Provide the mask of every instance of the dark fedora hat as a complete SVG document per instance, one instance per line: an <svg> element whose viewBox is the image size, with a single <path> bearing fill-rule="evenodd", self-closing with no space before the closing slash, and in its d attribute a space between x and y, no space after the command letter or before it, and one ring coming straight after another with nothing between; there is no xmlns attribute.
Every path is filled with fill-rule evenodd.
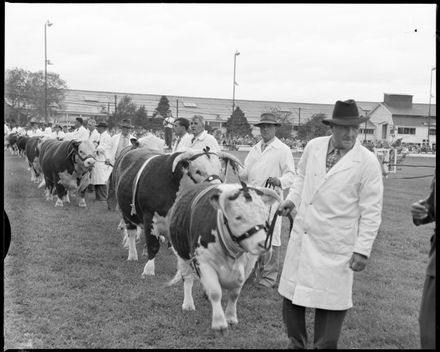
<svg viewBox="0 0 440 352"><path fill-rule="evenodd" d="M55 123L53 127L53 128L57 128L62 129L62 127L59 123Z"/></svg>
<svg viewBox="0 0 440 352"><path fill-rule="evenodd" d="M129 119L123 119L119 124L120 127L133 128Z"/></svg>
<svg viewBox="0 0 440 352"><path fill-rule="evenodd" d="M337 101L333 111L332 118L325 118L322 122L327 125L336 125L349 126L358 125L368 120L370 117L361 117L360 115L355 101L351 99L344 101Z"/></svg>
<svg viewBox="0 0 440 352"><path fill-rule="evenodd" d="M256 123L254 123L254 126L259 126L265 124L272 124L278 126L282 125L277 121L275 114L271 113L262 113L260 117L260 121Z"/></svg>
<svg viewBox="0 0 440 352"><path fill-rule="evenodd" d="M77 121L81 123L82 125L84 121L83 120L81 117L77 117L76 120Z"/></svg>
<svg viewBox="0 0 440 352"><path fill-rule="evenodd" d="M100 122L94 127L99 128L97 127L102 127L106 128L108 127L107 123L103 122Z"/></svg>

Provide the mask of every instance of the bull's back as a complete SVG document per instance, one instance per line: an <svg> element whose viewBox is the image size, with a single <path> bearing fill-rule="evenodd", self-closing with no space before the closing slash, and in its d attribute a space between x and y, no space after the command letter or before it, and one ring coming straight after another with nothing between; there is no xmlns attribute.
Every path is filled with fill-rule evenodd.
<svg viewBox="0 0 440 352"><path fill-rule="evenodd" d="M198 195L212 184L206 183L202 183L193 186L180 193L170 211L170 219L169 230L171 243L179 256L185 259L190 259L190 255L192 255L200 240L201 245L207 247L208 243L215 241L215 237L211 233L216 227L216 211L209 202L209 198L216 191L212 189L206 193L193 204Z"/></svg>

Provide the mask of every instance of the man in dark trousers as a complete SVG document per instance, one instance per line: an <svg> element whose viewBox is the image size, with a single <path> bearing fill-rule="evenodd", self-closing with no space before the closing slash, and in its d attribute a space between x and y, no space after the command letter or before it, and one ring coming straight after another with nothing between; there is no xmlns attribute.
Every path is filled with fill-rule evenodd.
<svg viewBox="0 0 440 352"><path fill-rule="evenodd" d="M434 233L431 238L431 248L429 254L429 258L422 296L419 318L421 345L421 349L435 349L436 323L435 315L436 311L435 288L436 282L435 278L436 272L436 234L434 228ZM417 226L430 223L436 221L436 185L435 174L431 186L431 190L429 195L426 199L417 201L411 205L411 212L414 224Z"/></svg>

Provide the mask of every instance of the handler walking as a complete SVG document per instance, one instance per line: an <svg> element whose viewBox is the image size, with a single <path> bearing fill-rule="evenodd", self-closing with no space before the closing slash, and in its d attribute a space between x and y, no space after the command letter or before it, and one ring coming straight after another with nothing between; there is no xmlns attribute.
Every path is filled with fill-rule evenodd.
<svg viewBox="0 0 440 352"><path fill-rule="evenodd" d="M112 155L113 146L112 139L110 135L107 131L107 124L104 122L100 122L96 125L97 131L99 134L99 140L97 141L96 154L96 162L91 174L91 184L94 185L95 193L97 201L107 201L107 182L110 175L112 171L112 167L110 165L110 159Z"/></svg>
<svg viewBox="0 0 440 352"><path fill-rule="evenodd" d="M307 337L305 318L305 308L315 308L314 337L314 348L336 348L344 319L348 309L353 306L352 299L353 273L364 270L381 222L381 216L383 196L383 185L381 168L376 156L361 145L357 138L359 125L369 118L359 116L355 100L336 101L331 120L327 118L322 121L331 127L332 135L313 139L306 146L297 167L297 175L286 199L279 207L280 214L287 215L295 206L298 210L286 253L278 291L283 297L283 318L290 341L289 348L306 349Z"/></svg>

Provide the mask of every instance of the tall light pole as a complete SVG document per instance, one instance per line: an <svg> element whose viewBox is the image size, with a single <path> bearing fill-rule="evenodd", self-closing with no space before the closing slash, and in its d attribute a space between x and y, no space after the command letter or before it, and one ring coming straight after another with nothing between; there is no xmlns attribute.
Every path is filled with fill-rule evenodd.
<svg viewBox="0 0 440 352"><path fill-rule="evenodd" d="M427 135L428 148L430 148L430 131L431 113L431 107L432 89L432 74L435 69L436 71L436 67L432 67L434 68L431 68L430 88L429 104L428 117L428 137Z"/></svg>
<svg viewBox="0 0 440 352"><path fill-rule="evenodd" d="M241 54L237 50L234 55L234 67L233 84L233 91L232 108L232 114L234 113L235 105L235 86L238 85L235 79L236 71L236 57Z"/></svg>
<svg viewBox="0 0 440 352"><path fill-rule="evenodd" d="M48 26L52 26L52 23L48 20L47 20L44 25L44 35L45 55L45 98L44 102L45 110L45 120L46 124L48 122L47 111L47 67L48 63L47 56L47 43L46 30Z"/></svg>

